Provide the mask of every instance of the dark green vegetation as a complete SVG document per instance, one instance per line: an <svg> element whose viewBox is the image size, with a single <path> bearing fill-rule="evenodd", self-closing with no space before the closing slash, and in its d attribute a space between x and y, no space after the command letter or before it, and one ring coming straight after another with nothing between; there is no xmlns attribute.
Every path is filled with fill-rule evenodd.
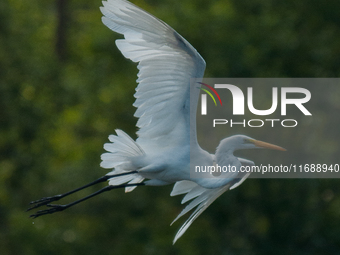
<svg viewBox="0 0 340 255"><path fill-rule="evenodd" d="M106 170L99 168L102 146L117 127L132 135L136 131L132 105L137 70L136 65L125 59L115 47L114 40L120 37L105 27L100 21L99 0L46 1L4 0L0 3L0 254L12 255L55 254L237 254L303 254L340 254L340 179L279 179L265 180L251 179L235 190L225 193L193 224L182 238L172 247L172 240L182 221L169 225L183 207L179 197L169 198L171 187L139 187L129 195L121 191L112 191L66 211L32 220L25 211L29 201L67 191L91 181L105 174ZM251 0L163 0L135 0L136 4L168 23L189 41L207 61L206 77L340 77L340 1ZM320 120L297 130L283 130L280 138L258 130L255 137L288 148L287 156L294 162L315 163L339 163L339 125L340 89L319 88L308 108L316 116L319 112ZM264 151L247 154L247 158L269 162ZM64 200L69 201L83 196L104 186L100 185Z"/></svg>

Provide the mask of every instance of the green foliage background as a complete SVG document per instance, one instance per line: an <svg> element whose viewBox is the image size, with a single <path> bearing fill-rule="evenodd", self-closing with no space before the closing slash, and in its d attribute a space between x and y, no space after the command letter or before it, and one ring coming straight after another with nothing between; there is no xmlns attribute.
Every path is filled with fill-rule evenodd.
<svg viewBox="0 0 340 255"><path fill-rule="evenodd" d="M99 167L102 146L115 128L120 128L133 136L136 130L132 104L137 71L136 65L123 58L113 41L120 37L101 24L100 0L74 0L66 1L63 51L56 51L58 21L57 2L61 0L47 1L5 0L0 2L0 243L1 254L50 254L300 254L340 254L340 195L339 180L322 179L296 180L281 179L261 180L251 179L238 188L223 195L192 225L184 236L172 247L172 239L183 220L170 227L170 223L183 208L179 197L169 198L171 187L142 187L127 195L122 191L110 192L66 211L32 220L25 211L30 200L63 192L82 185L105 174L105 170ZM135 0L134 3L168 23L188 40L207 61L206 77L340 77L340 1L295 0L195 0ZM328 110L319 126L308 126L298 134L288 133L273 141L283 146L291 135L289 157L324 162L339 163L339 128L340 90L329 91L320 89L320 94L311 107L316 111L321 108ZM71 197L68 201L79 198L100 187L96 187ZM305 144L306 152L295 150ZM259 138L267 135L259 133Z"/></svg>

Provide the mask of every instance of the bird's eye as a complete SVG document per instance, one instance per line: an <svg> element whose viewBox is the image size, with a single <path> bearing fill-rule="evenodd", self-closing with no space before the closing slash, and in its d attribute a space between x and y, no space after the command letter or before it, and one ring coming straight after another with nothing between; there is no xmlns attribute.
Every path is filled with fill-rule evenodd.
<svg viewBox="0 0 340 255"><path fill-rule="evenodd" d="M253 142L249 139L245 138L244 140L244 144L251 144Z"/></svg>

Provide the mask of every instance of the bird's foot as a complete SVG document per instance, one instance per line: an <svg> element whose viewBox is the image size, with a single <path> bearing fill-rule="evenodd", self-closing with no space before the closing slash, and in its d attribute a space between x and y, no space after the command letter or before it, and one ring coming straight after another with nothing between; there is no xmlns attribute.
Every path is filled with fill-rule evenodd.
<svg viewBox="0 0 340 255"><path fill-rule="evenodd" d="M64 210L69 207L66 205L47 204L46 205L47 207L51 207L50 209L40 210L35 213L35 214L30 215L31 218L36 218L43 215L50 214L57 212L59 212Z"/></svg>
<svg viewBox="0 0 340 255"><path fill-rule="evenodd" d="M57 201L63 197L62 195L54 195L56 196L49 197L45 197L41 199L34 201L30 202L31 205L34 205L26 210L26 211L30 211L31 210L42 206L47 205L52 202Z"/></svg>

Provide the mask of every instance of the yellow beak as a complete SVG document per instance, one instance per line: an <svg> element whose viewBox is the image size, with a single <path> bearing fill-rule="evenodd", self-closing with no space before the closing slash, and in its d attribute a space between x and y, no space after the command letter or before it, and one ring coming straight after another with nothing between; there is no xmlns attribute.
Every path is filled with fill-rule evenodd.
<svg viewBox="0 0 340 255"><path fill-rule="evenodd" d="M258 147L263 148L265 148L275 150L285 151L287 150L279 146L268 143L262 141L256 140L250 140L250 142L251 142Z"/></svg>

